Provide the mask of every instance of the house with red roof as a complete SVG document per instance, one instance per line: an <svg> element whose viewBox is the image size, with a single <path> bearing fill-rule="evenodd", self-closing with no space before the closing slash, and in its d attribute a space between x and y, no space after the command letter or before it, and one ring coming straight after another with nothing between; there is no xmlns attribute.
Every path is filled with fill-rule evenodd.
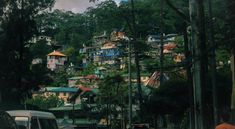
<svg viewBox="0 0 235 129"><path fill-rule="evenodd" d="M47 68L53 71L60 68L64 66L66 61L67 61L67 56L64 54L58 51L54 51L50 53L47 55Z"/></svg>

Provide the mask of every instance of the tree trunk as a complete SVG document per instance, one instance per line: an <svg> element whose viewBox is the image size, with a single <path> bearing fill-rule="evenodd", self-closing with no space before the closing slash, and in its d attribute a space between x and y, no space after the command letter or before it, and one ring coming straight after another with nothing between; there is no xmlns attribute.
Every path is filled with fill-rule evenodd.
<svg viewBox="0 0 235 129"><path fill-rule="evenodd" d="M136 40L137 42L136 38L137 34L136 36L136 28L135 13L134 0L131 0L132 14L132 20L133 32L133 36L134 52L135 59L136 69L137 79L138 95L139 102L140 112L140 118L142 121L142 116L144 115L141 115L142 111L142 93L141 84L140 71L139 58L139 54L137 46L136 48L137 44L136 46L137 43Z"/></svg>
<svg viewBox="0 0 235 129"><path fill-rule="evenodd" d="M235 46L233 46L231 52L231 60L230 58L231 62L232 78L232 84L233 82L232 88L231 103L231 109L232 113L231 118L232 123L235 123Z"/></svg>
<svg viewBox="0 0 235 129"><path fill-rule="evenodd" d="M206 119L208 112L206 112L206 105L207 103L205 94L206 90L207 82L206 76L208 71L208 61L207 56L208 58L206 42L205 23L205 19L204 6L203 0L197 0L197 4L198 8L197 9L198 21L197 25L198 29L198 42L199 48L201 51L200 55L199 53L200 64L201 72L200 71L201 85L201 109L200 109L202 113L202 120L203 128L210 128L206 126L208 125L208 119Z"/></svg>
<svg viewBox="0 0 235 129"><path fill-rule="evenodd" d="M191 34L191 41L193 49L192 53L193 57L192 63L193 65L192 70L193 74L193 78L194 98L194 105L195 125L195 129L206 129L205 122L206 122L205 117L205 104L204 100L205 78L207 63L206 57L207 59L206 49L205 34L204 13L203 0L190 0L189 2L191 29L192 27Z"/></svg>
<svg viewBox="0 0 235 129"><path fill-rule="evenodd" d="M229 33L229 37L228 35L229 42L231 45L231 62L232 78L232 84L233 82L232 88L231 105L232 115L231 115L232 117L232 121L235 125L235 39L234 37L235 33L234 29L235 25L234 20L235 22L235 12L234 7L235 9L235 4L234 0L227 0L228 13L228 17Z"/></svg>

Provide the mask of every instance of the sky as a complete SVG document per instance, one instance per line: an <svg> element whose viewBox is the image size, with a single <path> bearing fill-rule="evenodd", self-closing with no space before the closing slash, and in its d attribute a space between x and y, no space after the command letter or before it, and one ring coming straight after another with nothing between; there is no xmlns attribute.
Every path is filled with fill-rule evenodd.
<svg viewBox="0 0 235 129"><path fill-rule="evenodd" d="M95 6L96 4L101 2L102 1L106 1L104 0L99 0L99 1L95 3L91 2L88 1L90 0L56 0L56 2L54 6L54 9L61 9L67 11L71 11L75 13L81 13L85 11L86 9L87 8L91 6ZM115 0L115 2L119 3L122 0Z"/></svg>

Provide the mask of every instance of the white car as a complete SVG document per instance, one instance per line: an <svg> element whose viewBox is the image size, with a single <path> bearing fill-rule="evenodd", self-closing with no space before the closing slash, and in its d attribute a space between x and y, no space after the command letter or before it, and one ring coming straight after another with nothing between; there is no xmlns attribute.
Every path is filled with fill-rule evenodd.
<svg viewBox="0 0 235 129"><path fill-rule="evenodd" d="M52 113L39 111L27 110L14 110L12 111L7 111L14 119L17 125L21 126L25 126L26 128L27 129L58 129L58 124L57 126L56 118Z"/></svg>
<svg viewBox="0 0 235 129"><path fill-rule="evenodd" d="M0 111L0 129L18 129L17 125L14 120L8 113L4 111Z"/></svg>

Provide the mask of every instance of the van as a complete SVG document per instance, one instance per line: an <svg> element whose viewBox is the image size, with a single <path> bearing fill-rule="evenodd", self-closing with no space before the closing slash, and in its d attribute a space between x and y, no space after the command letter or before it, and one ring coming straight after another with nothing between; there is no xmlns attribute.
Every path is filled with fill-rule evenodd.
<svg viewBox="0 0 235 129"><path fill-rule="evenodd" d="M18 129L17 126L17 125L10 115L4 111L1 111L0 109L0 129Z"/></svg>
<svg viewBox="0 0 235 129"><path fill-rule="evenodd" d="M58 127L55 116L52 113L39 111L27 110L14 110L12 111L7 111L7 113L8 113L12 116L15 121L17 125L21 126L25 126L26 128L27 129L58 129Z"/></svg>

